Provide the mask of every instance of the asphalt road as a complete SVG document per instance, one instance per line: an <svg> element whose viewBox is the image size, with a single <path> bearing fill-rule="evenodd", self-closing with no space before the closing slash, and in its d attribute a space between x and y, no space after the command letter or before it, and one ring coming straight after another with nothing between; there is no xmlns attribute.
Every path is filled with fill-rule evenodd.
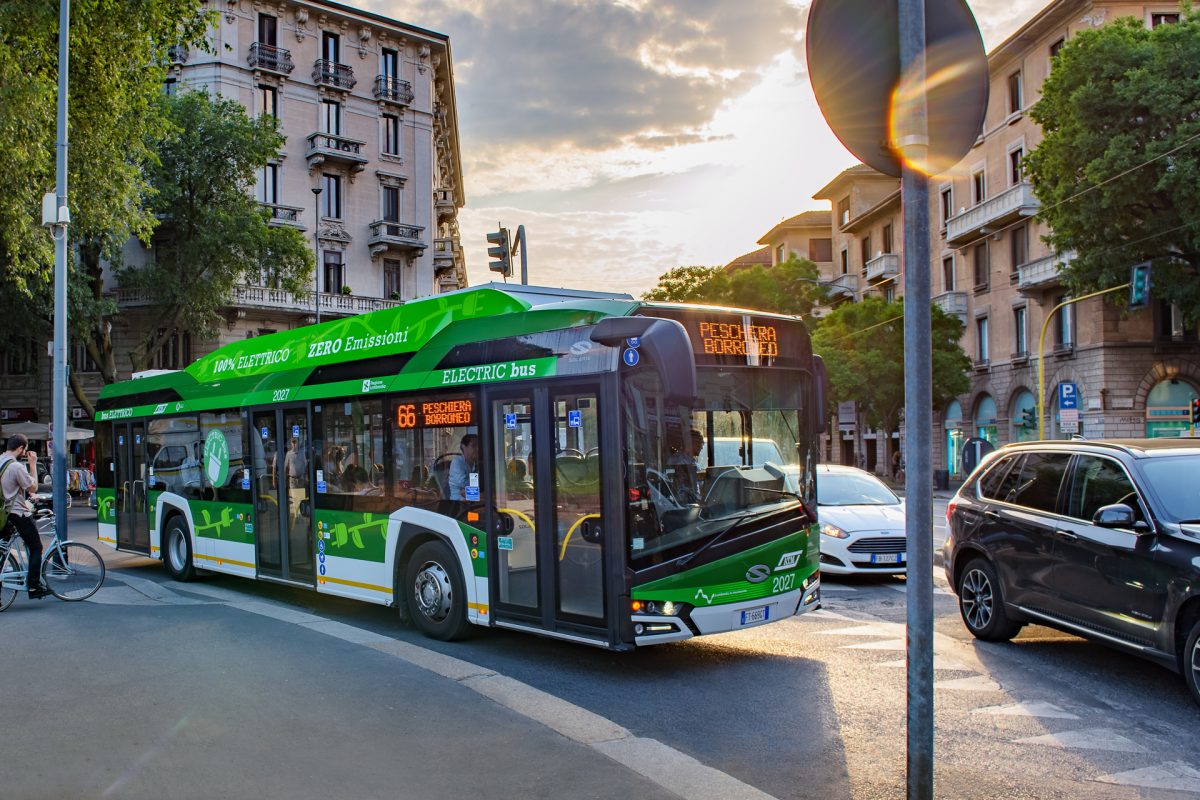
<svg viewBox="0 0 1200 800"><path fill-rule="evenodd" d="M95 601L78 605L20 600L0 621L23 647L6 646L11 676L37 674L42 686L24 698L10 690L1 712L10 729L38 735L10 739L0 766L0 786L28 759L45 762L49 745L66 744L66 774L102 774L103 781L48 784L57 790L6 797L74 796L70 788L107 787L111 797L160 796L236 796L248 786L267 797L483 796L702 797L728 778L720 797L903 797L905 756L904 579L824 579L823 611L759 628L621 655L504 631L481 630L462 643L435 643L400 625L390 610L216 575L196 584L173 584L155 562L113 554L112 581ZM937 796L959 798L1200 798L1200 757L1194 743L1200 715L1176 674L1075 637L1031 625L1010 645L977 643L965 632L939 571L935 569L936 783ZM418 669L388 653L441 653L546 694L539 703L559 702L626 730L635 755L668 751L666 762L708 772L691 784L569 735L554 721L458 680ZM316 632L338 622L341 638ZM65 704L53 688L71 686ZM936 510L944 537L944 499Z"/></svg>

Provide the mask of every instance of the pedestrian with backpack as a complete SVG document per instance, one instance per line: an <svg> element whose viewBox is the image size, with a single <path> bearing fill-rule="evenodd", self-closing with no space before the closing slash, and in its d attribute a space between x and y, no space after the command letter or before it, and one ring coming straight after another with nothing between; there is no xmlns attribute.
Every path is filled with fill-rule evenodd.
<svg viewBox="0 0 1200 800"><path fill-rule="evenodd" d="M6 443L6 451L0 455L0 511L0 521L0 536L7 538L12 537L14 529L24 542L29 556L27 582L29 599L39 599L50 593L42 584L40 575L43 548L36 526L30 516L31 509L26 499L27 490L36 486L37 462L36 454L28 450L28 440L23 434L16 434L9 437ZM26 459L27 467L18 461L23 455Z"/></svg>

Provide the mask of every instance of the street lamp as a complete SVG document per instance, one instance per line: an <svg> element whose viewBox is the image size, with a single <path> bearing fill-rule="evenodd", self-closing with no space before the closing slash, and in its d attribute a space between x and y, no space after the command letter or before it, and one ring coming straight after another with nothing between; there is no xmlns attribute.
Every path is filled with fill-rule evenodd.
<svg viewBox="0 0 1200 800"><path fill-rule="evenodd" d="M323 188L319 184L311 189L314 195L315 207L314 246L315 253L314 270L314 306L316 323L320 324L320 293L319 289L320 271L320 251L319 234L320 212L320 202L319 198Z"/></svg>

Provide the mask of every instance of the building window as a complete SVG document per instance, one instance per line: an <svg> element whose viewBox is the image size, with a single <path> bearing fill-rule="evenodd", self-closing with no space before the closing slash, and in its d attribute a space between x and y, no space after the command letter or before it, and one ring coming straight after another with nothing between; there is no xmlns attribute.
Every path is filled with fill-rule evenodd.
<svg viewBox="0 0 1200 800"><path fill-rule="evenodd" d="M382 188L382 220L390 222L400 222L400 190L396 187L386 186Z"/></svg>
<svg viewBox="0 0 1200 800"><path fill-rule="evenodd" d="M37 359L37 347L35 342L31 340L26 342L13 342L4 347L4 354L0 361L0 367L5 375L30 375L36 373Z"/></svg>
<svg viewBox="0 0 1200 800"><path fill-rule="evenodd" d="M1026 326L1027 314L1027 310L1025 306L1020 306L1013 309L1015 356L1026 356L1028 352Z"/></svg>
<svg viewBox="0 0 1200 800"><path fill-rule="evenodd" d="M849 266L848 249L841 249L841 274L845 275L849 273Z"/></svg>
<svg viewBox="0 0 1200 800"><path fill-rule="evenodd" d="M1065 38L1060 38L1050 45L1049 52L1050 58L1052 59L1057 56L1065 44Z"/></svg>
<svg viewBox="0 0 1200 800"><path fill-rule="evenodd" d="M786 255L786 245L781 244L776 248L775 255L775 263L777 264L785 262L787 260Z"/></svg>
<svg viewBox="0 0 1200 800"><path fill-rule="evenodd" d="M885 302L890 303L894 302L896 299L896 288L894 284L889 284L883 288L883 298Z"/></svg>
<svg viewBox="0 0 1200 800"><path fill-rule="evenodd" d="M1151 28L1156 28L1161 25L1168 24L1174 24L1180 22L1180 14L1176 12L1170 13L1150 13L1150 24Z"/></svg>
<svg viewBox="0 0 1200 800"><path fill-rule="evenodd" d="M842 226L846 225L850 219L850 201L848 197L839 201L838 208L838 215L839 225Z"/></svg>
<svg viewBox="0 0 1200 800"><path fill-rule="evenodd" d="M384 48L381 51L381 56L380 60L381 74L388 79L389 84L398 77L398 51L392 49Z"/></svg>
<svg viewBox="0 0 1200 800"><path fill-rule="evenodd" d="M1056 349L1064 349L1072 347L1075 341L1073 319L1073 305L1068 305L1063 307L1057 312L1058 318L1055 328L1055 341ZM1068 300L1067 296L1063 295L1055 298L1055 305L1060 304Z"/></svg>
<svg viewBox="0 0 1200 800"><path fill-rule="evenodd" d="M340 103L332 100L322 100L320 103L320 124L322 133L334 135L341 135L342 119L342 108Z"/></svg>
<svg viewBox="0 0 1200 800"><path fill-rule="evenodd" d="M87 373L94 373L99 371L98 367L88 352L86 345L80 342L74 342L72 345L71 356L71 367L72 371L78 374Z"/></svg>
<svg viewBox="0 0 1200 800"><path fill-rule="evenodd" d="M326 60L335 63L340 63L340 35L329 32L323 32L322 37L322 57Z"/></svg>
<svg viewBox="0 0 1200 800"><path fill-rule="evenodd" d="M883 248L882 252L890 254L895 252L894 247L894 240L893 227L890 222L883 227L882 235L883 243Z"/></svg>
<svg viewBox="0 0 1200 800"><path fill-rule="evenodd" d="M258 16L258 42L274 47L277 46L277 18L271 15L260 13Z"/></svg>
<svg viewBox="0 0 1200 800"><path fill-rule="evenodd" d="M1022 182L1023 178L1023 167L1022 163L1024 154L1023 147L1019 147L1009 151L1010 186L1014 186Z"/></svg>
<svg viewBox="0 0 1200 800"><path fill-rule="evenodd" d="M955 291L955 286L954 261L953 256L947 256L942 259L943 290L946 292Z"/></svg>
<svg viewBox="0 0 1200 800"><path fill-rule="evenodd" d="M1009 108L1009 113L1014 114L1020 112L1023 108L1022 85L1022 75L1021 71L1017 71L1009 76L1007 81Z"/></svg>
<svg viewBox="0 0 1200 800"><path fill-rule="evenodd" d="M985 364L989 362L988 317L984 316L976 319L977 339L977 363Z"/></svg>
<svg viewBox="0 0 1200 800"><path fill-rule="evenodd" d="M279 165L270 163L262 168L259 186L259 200L264 203L275 204L279 204Z"/></svg>
<svg viewBox="0 0 1200 800"><path fill-rule="evenodd" d="M862 263L865 269L867 262L871 260L871 238L869 235L864 237L860 240L860 248Z"/></svg>
<svg viewBox="0 0 1200 800"><path fill-rule="evenodd" d="M278 93L275 87L266 85L259 85L257 88L258 100L258 111L259 115L267 115L279 119L278 106Z"/></svg>
<svg viewBox="0 0 1200 800"><path fill-rule="evenodd" d="M175 331L164 343L152 360L151 368L155 369L176 370L187 366L191 360L191 352L190 333L186 332ZM159 335L165 333L165 329L159 329Z"/></svg>
<svg viewBox="0 0 1200 800"><path fill-rule="evenodd" d="M390 155L400 155L400 129L399 118L394 115L386 114L382 116L383 128L383 142L382 153Z"/></svg>
<svg viewBox="0 0 1200 800"><path fill-rule="evenodd" d="M813 238L809 240L809 258L815 262L832 262L832 239L826 238Z"/></svg>
<svg viewBox="0 0 1200 800"><path fill-rule="evenodd" d="M323 260L324 292L329 293L339 293L344 284L344 272L341 251L323 251Z"/></svg>
<svg viewBox="0 0 1200 800"><path fill-rule="evenodd" d="M177 80L173 77L169 77L164 81L163 90L164 94L169 97L175 96L177 92Z"/></svg>
<svg viewBox="0 0 1200 800"><path fill-rule="evenodd" d="M335 219L342 219L341 175L323 174L322 179L322 191L320 196L322 205L322 216Z"/></svg>
<svg viewBox="0 0 1200 800"><path fill-rule="evenodd" d="M1019 267L1028 261L1028 223L1023 223L1012 229L1010 233L1011 267L1011 271L1015 275Z"/></svg>
<svg viewBox="0 0 1200 800"><path fill-rule="evenodd" d="M383 263L384 281L384 297L395 300L399 300L403 298L402 289L402 273L403 261L392 259L385 259Z"/></svg>
<svg viewBox="0 0 1200 800"><path fill-rule="evenodd" d="M982 203L986 197L986 191L985 170L980 170L972 174L972 201L975 206Z"/></svg>
<svg viewBox="0 0 1200 800"><path fill-rule="evenodd" d="M952 187L946 187L941 192L942 227L944 227L949 219L954 216L953 199L953 194Z"/></svg>
<svg viewBox="0 0 1200 800"><path fill-rule="evenodd" d="M983 242L975 245L973 252L975 287L976 291L987 290L989 283L990 268L988 246L987 242Z"/></svg>

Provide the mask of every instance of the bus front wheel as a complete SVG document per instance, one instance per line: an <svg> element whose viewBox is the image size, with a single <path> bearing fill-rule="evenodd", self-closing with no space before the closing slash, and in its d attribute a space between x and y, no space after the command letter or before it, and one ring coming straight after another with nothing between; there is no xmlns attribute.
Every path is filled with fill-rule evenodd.
<svg viewBox="0 0 1200 800"><path fill-rule="evenodd" d="M163 559L166 570L173 579L182 582L188 582L194 580L196 576L193 559L191 542L186 523L181 517L175 515L167 525L163 547Z"/></svg>
<svg viewBox="0 0 1200 800"><path fill-rule="evenodd" d="M429 541L417 547L408 561L406 573L407 599L411 620L423 634L435 639L449 641L463 637L469 627L466 617L466 598L463 580L452 551L441 541Z"/></svg>

